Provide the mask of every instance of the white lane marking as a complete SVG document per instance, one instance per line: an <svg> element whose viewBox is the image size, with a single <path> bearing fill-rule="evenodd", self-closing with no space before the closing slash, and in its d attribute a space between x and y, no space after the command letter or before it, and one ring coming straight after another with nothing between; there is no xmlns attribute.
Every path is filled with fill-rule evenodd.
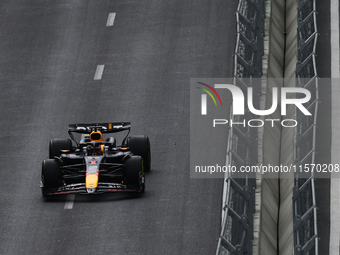
<svg viewBox="0 0 340 255"><path fill-rule="evenodd" d="M103 73L104 69L104 65L98 65L95 73L94 80L101 80Z"/></svg>
<svg viewBox="0 0 340 255"><path fill-rule="evenodd" d="M116 15L116 13L109 13L108 19L106 25L107 26L113 26Z"/></svg>
<svg viewBox="0 0 340 255"><path fill-rule="evenodd" d="M331 163L333 164L338 163L340 147L340 135L339 131L340 125L340 105L339 101L340 93L339 82L340 72L339 67L340 69L339 32L339 0L331 0L330 5L330 14L331 16L330 21L331 33L330 37L331 43L331 68L332 84L331 88L332 92L332 114L331 118L332 132L331 157ZM340 211L340 179L332 176L331 180L330 203L330 233L329 254L335 255L339 255L340 229L339 213Z"/></svg>
<svg viewBox="0 0 340 255"><path fill-rule="evenodd" d="M339 4L338 0L331 0L330 7L331 5L331 25L330 23L331 29L331 36L330 34L331 42L331 68L332 78L340 78L340 64L339 57L340 59L339 53L340 55L339 46Z"/></svg>
<svg viewBox="0 0 340 255"><path fill-rule="evenodd" d="M75 196L75 194L68 194L66 200L65 204L64 209L72 209L73 207Z"/></svg>

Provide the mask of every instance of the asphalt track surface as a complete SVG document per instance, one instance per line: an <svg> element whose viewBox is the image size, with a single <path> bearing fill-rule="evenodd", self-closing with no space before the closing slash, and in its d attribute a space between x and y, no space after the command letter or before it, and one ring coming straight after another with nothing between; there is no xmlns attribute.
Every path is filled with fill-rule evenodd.
<svg viewBox="0 0 340 255"><path fill-rule="evenodd" d="M0 254L54 254L215 254L220 228L222 179L189 179L189 77L231 77L233 68L232 54L234 50L236 26L234 15L238 1L182 0L167 1L51 0L1 0L0 5L0 168ZM145 193L141 196L121 194L107 194L92 196L76 195L72 209L65 209L66 196L44 200L39 189L41 162L48 157L48 143L50 139L67 137L67 126L71 123L105 122L110 121L132 121L132 134L144 134L150 137L152 149L152 169L146 176L147 185ZM105 26L110 12L117 13L112 27ZM97 65L105 65L99 80L94 80Z"/></svg>

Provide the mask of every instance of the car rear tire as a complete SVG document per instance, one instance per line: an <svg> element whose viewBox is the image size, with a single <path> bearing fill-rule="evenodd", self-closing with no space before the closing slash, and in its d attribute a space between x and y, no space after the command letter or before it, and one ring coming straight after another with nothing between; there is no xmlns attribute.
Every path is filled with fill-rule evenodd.
<svg viewBox="0 0 340 255"><path fill-rule="evenodd" d="M49 146L49 157L50 159L54 159L55 156L60 156L61 152L61 150L66 150L70 151L72 148L72 143L70 139L54 139L50 141Z"/></svg>
<svg viewBox="0 0 340 255"><path fill-rule="evenodd" d="M142 157L143 158L143 162L144 170L148 172L151 168L151 157L150 142L148 137L146 136L140 135L138 136L134 136L128 137L127 144L129 148L132 152L134 155L138 155Z"/></svg>
<svg viewBox="0 0 340 255"><path fill-rule="evenodd" d="M52 189L58 188L60 185L60 177L59 173L60 169L59 166L59 161L55 159L48 159L43 161L42 166L42 176L43 188L43 192Z"/></svg>
<svg viewBox="0 0 340 255"><path fill-rule="evenodd" d="M141 178L144 178L143 169L143 160L141 156L131 156L125 161L126 177L126 184L129 185L133 185L138 186L140 187L140 191L144 191L145 187L144 183L141 180Z"/></svg>

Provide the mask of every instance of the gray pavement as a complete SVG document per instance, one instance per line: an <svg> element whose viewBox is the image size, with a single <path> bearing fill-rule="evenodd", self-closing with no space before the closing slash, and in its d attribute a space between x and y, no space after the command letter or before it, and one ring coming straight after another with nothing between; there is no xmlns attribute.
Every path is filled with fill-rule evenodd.
<svg viewBox="0 0 340 255"><path fill-rule="evenodd" d="M222 179L189 179L189 77L231 77L233 68L232 57L235 44L235 21L234 17L237 1L131 1L85 0L79 1L3 0L0 4L0 122L0 193L0 254L175 254L214 254L220 227ZM48 143L51 138L67 137L67 125L71 123L102 122L108 121L132 121L132 134L144 134L150 137L152 148L152 169L146 176L147 185L145 194L138 196L111 194L96 196L76 196L73 209L64 210L66 196L46 200L42 199L39 187L41 161L48 157ZM102 80L93 80L97 65L105 65ZM105 27L110 12L117 13L113 27Z"/></svg>

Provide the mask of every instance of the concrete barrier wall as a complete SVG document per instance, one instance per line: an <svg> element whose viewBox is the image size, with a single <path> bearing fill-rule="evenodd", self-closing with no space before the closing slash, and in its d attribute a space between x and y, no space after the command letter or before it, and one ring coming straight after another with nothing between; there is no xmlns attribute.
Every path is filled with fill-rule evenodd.
<svg viewBox="0 0 340 255"><path fill-rule="evenodd" d="M272 0L267 2L266 18L266 25L265 52L263 60L263 78L270 78L270 83L264 83L262 88L261 105L261 109L266 109L270 108L272 101L272 87L295 87L295 74L297 58L297 0L277 0ZM259 225L255 227L256 232L254 242L253 254L278 254L293 254L294 247L293 216L293 207L292 203L294 176L280 175L278 173L277 178L264 178L260 175L257 181L256 212L253 220ZM294 163L294 155L295 134L296 130L292 128L281 128L281 124L274 127L276 128L268 127L259 130L259 164L269 165L289 165ZM288 106L286 118L296 119L295 114L295 109ZM267 118L281 119L280 112L278 111ZM286 78L292 78L287 82Z"/></svg>
<svg viewBox="0 0 340 255"><path fill-rule="evenodd" d="M262 87L260 105L261 109L269 109L272 103L272 87L282 88L283 84L284 56L284 42L285 38L284 31L285 26L284 21L284 2L281 0L266 1L265 38L265 48L263 60L263 80L270 78L270 83L263 82ZM261 254L277 254L278 235L277 234L280 196L279 187L279 175L275 178L265 178L261 175L258 175L256 193L256 211L254 217L255 227L253 253L254 255ZM268 165L279 165L280 161L281 126L278 125L273 128L267 125L263 128L260 128L258 138L259 164ZM280 111L276 111L267 118L280 119Z"/></svg>
<svg viewBox="0 0 340 255"><path fill-rule="evenodd" d="M280 200L279 223L278 225L279 229L279 254L284 255L293 254L294 246L293 206L293 201L294 173L285 173L280 175ZM284 74L285 82L284 87L296 87L296 79L297 47L298 7L297 0L287 0L286 5L286 40L285 61ZM295 163L295 146L296 128L282 128L282 137L280 157L280 164L288 166ZM290 105L287 109L287 114L286 119L296 119L296 111L294 106Z"/></svg>

